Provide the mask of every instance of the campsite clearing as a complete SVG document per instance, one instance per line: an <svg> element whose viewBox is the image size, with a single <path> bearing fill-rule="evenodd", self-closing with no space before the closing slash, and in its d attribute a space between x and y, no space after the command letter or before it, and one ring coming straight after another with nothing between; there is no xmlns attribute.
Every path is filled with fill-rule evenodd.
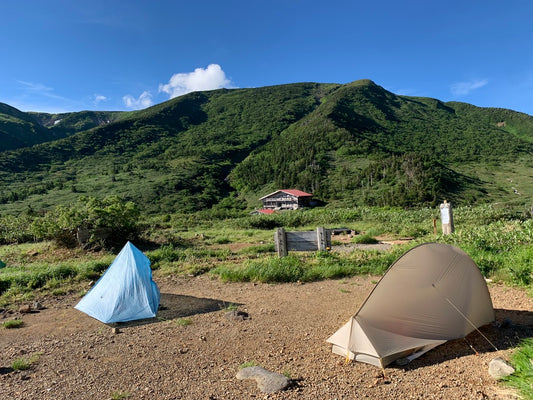
<svg viewBox="0 0 533 400"><path fill-rule="evenodd" d="M495 351L478 332L473 332L464 340L449 341L403 367L390 365L383 376L379 368L359 362L345 363L344 359L332 353L326 339L355 313L372 290L379 277L359 277L302 284L225 283L204 275L196 277L180 277L154 278L161 291L161 308L157 318L143 324L135 323L120 325L117 331L73 308L80 298L76 295L38 299L46 309L21 316L25 324L19 329L2 329L0 333L0 398L25 399L106 399L118 394L134 399L325 399L358 398L381 399L516 399L511 391L493 381L488 374L488 364L495 356L506 358L522 339L533 335L533 299L522 289L493 284L488 284L497 320L502 326L490 325L480 329L500 350ZM290 377L294 385L285 391L266 395L259 391L255 382L235 378L242 365L257 365ZM34 354L40 354L27 371L11 371L13 361L20 358L31 359ZM235 309L248 313L250 318L232 318L228 310ZM190 323L179 324L185 317Z"/></svg>

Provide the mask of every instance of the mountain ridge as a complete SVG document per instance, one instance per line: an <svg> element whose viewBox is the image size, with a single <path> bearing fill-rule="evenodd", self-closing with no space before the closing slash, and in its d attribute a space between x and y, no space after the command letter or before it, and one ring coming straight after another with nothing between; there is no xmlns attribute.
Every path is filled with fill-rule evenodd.
<svg viewBox="0 0 533 400"><path fill-rule="evenodd" d="M66 129L53 131L59 138L26 147L0 152L0 203L13 210L26 206L43 209L70 201L76 196L89 193L99 196L117 194L140 203L149 212L169 212L174 209L190 211L208 208L221 202L240 206L255 207L252 197L281 187L293 187L312 192L321 200L332 203L406 206L435 204L443 195L459 203L475 203L487 199L509 197L492 189L486 178L468 168L472 164L506 164L527 158L533 149L533 117L506 109L482 108L460 102L443 102L437 99L397 95L384 89L370 80L357 80L344 85L307 82L245 89L223 89L190 93L146 109L133 112L85 112L63 114ZM29 113L27 124L35 120L41 127L56 128L58 116Z"/></svg>

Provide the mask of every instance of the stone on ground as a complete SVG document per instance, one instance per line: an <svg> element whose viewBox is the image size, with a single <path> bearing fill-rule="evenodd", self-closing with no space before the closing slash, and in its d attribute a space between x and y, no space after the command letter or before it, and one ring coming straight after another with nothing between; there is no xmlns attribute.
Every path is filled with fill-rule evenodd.
<svg viewBox="0 0 533 400"><path fill-rule="evenodd" d="M497 357L490 361L489 366L489 373L491 377L498 380L510 375L515 372L515 369L510 365L503 359L501 357Z"/></svg>
<svg viewBox="0 0 533 400"><path fill-rule="evenodd" d="M283 390L289 386L290 380L285 376L281 374L269 371L262 367L258 366L254 366L241 369L237 374L237 379L254 379L257 383L259 390L264 393L271 393Z"/></svg>

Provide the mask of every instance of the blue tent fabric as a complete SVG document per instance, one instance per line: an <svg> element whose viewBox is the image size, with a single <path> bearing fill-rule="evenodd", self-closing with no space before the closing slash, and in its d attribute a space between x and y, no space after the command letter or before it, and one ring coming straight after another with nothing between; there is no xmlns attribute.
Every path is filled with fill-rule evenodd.
<svg viewBox="0 0 533 400"><path fill-rule="evenodd" d="M77 309L104 323L124 322L155 317L160 301L160 290L152 279L152 272L150 266L150 260L138 249L132 243L128 242L114 260L110 266L97 282L75 307Z"/></svg>

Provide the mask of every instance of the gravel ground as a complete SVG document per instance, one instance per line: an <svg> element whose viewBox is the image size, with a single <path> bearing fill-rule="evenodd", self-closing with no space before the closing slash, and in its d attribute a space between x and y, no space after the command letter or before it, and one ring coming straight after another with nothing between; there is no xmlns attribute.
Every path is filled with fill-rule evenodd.
<svg viewBox="0 0 533 400"><path fill-rule="evenodd" d="M489 286L498 322L510 320L511 324L485 326L480 330L499 348L498 352L476 331L463 340L449 341L406 366L386 368L383 375L381 369L362 363L346 363L342 357L333 354L325 340L356 312L377 281L377 277L357 277L304 284L276 284L226 283L203 276L196 277L156 279L162 293L161 308L156 319L142 323L120 325L116 330L72 308L80 298L74 296L42 299L43 311L22 315L24 326L17 329L0 329L0 399L110 399L114 398L145 399L355 399L517 399L511 391L493 381L488 374L488 363L497 356L508 359L513 347L533 331L533 300L523 290L494 284ZM285 391L269 394L260 392L255 381L235 379L242 364L259 366L289 376L293 384ZM36 359L26 371L13 371L10 367L16 358ZM235 318L227 314L229 306L237 306L238 310L248 314L249 318ZM3 315L11 319L17 315Z"/></svg>

